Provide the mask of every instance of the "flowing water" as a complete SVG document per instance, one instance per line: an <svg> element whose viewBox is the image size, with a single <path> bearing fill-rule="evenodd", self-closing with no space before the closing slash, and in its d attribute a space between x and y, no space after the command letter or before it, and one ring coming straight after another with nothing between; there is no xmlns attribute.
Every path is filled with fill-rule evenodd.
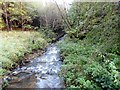
<svg viewBox="0 0 120 90"><path fill-rule="evenodd" d="M10 79L11 79L9 83L10 83L8 87L6 88L64 88L65 86L64 87L64 82L63 78L58 75L60 71L62 63L60 56L60 51L56 44L53 44L49 46L46 51L43 55L38 57L33 60L31 60L31 61L28 65L21 67L23 68L18 68L11 73Z"/></svg>

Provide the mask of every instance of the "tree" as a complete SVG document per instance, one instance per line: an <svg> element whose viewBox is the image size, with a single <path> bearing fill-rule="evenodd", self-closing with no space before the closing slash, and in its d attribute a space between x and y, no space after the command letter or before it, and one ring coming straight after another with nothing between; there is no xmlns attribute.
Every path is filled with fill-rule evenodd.
<svg viewBox="0 0 120 90"><path fill-rule="evenodd" d="M20 2L20 11L21 19L21 23L22 31L24 31L24 29L23 25L24 25L23 21L23 17L24 13L23 15L23 9L22 2Z"/></svg>
<svg viewBox="0 0 120 90"><path fill-rule="evenodd" d="M4 20L6 24L7 30L10 31L9 22L9 21L8 17L9 19L7 7L8 3L7 2L3 2L2 5L2 11L3 9L2 17Z"/></svg>
<svg viewBox="0 0 120 90"><path fill-rule="evenodd" d="M62 18L66 24L69 30L70 29L71 30L72 29L70 23L68 19L62 12L59 6L55 0L53 0L55 3L60 13ZM65 13L66 13L66 9L64 8Z"/></svg>
<svg viewBox="0 0 120 90"><path fill-rule="evenodd" d="M32 18L31 20L32 17L30 15L31 11L30 13L29 10L27 8L29 7L28 4L20 2L1 2L1 6L2 8L1 12L2 14L1 19L3 19L5 24L8 31L12 30L12 28L17 27L17 28L21 28L23 30L26 28L30 28L30 27L29 23L30 25Z"/></svg>
<svg viewBox="0 0 120 90"><path fill-rule="evenodd" d="M0 2L0 29L4 28L5 26L2 16L3 11L2 8L2 3L4 2Z"/></svg>

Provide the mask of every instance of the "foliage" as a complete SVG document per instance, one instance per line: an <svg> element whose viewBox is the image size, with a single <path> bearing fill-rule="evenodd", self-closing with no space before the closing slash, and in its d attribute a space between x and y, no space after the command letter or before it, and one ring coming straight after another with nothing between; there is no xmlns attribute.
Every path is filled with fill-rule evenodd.
<svg viewBox="0 0 120 90"><path fill-rule="evenodd" d="M101 31L103 31L115 29L115 31L118 27L118 19L119 9L118 11L119 6L118 3L98 3L100 2L96 3L89 3L85 2L85 3L74 2L71 7L68 14L69 16L70 22L71 20L71 25L73 29L72 29L72 34L70 34L70 36L80 38L82 34L85 34L90 31L95 30L97 33L97 30L95 29L101 30L101 26L102 27L105 29ZM71 31L67 30L67 32L71 32ZM117 30L116 32L118 32ZM109 35L108 33L107 35Z"/></svg>
<svg viewBox="0 0 120 90"><path fill-rule="evenodd" d="M62 53L62 55L64 58L64 63L62 67L61 75L64 76L66 85L69 88L73 88L90 89L90 88L93 89L93 88L98 89L116 89L120 87L119 84L120 84L119 79L120 79L119 76L120 73L119 72L117 66L119 63L119 56L111 53L106 53L106 56L103 56L100 52L98 57L93 56L95 55L95 51L98 50L99 46L98 48L95 44L94 46L90 45L86 45L82 42L84 41L75 42L70 39L67 37L64 42L59 42L58 44L61 49ZM102 62L101 60L102 58Z"/></svg>
<svg viewBox="0 0 120 90"><path fill-rule="evenodd" d="M64 24L62 19L61 14L56 6L56 4L52 2L47 3L46 1L45 6L41 5L43 3L39 3L33 2L35 3L30 3L33 7L34 5L35 10L33 10L37 12L37 17L33 18L33 24L41 28L42 28L43 32L45 32L47 36L50 36L51 38L52 34L54 38L55 34L57 34L57 36L58 36L64 33L63 28L64 30ZM63 6L59 6L60 9L63 9ZM54 32L54 36L53 34Z"/></svg>
<svg viewBox="0 0 120 90"><path fill-rule="evenodd" d="M47 41L51 42L53 39L54 41L57 36L58 35L54 32L52 31L54 30L49 29L46 27L42 27L36 31L39 31L45 34L46 38L50 39Z"/></svg>
<svg viewBox="0 0 120 90"><path fill-rule="evenodd" d="M29 53L32 52L33 49L41 49L45 47L46 47L47 43L46 39L47 41L47 39L44 35L44 34L34 31L31 31L27 32L29 31L24 32L20 31L15 31L9 32L5 31L1 31L0 34L0 44L1 42L0 47L0 67L2 64L3 69L6 68L4 69L8 69L12 67L12 65L14 65L22 59L25 53ZM0 75L3 71L5 70L0 70ZM34 44L33 42L34 39Z"/></svg>
<svg viewBox="0 0 120 90"><path fill-rule="evenodd" d="M30 14L34 12L30 12L31 9L28 9L31 7L32 9L32 6L30 6L26 3L18 2L1 2L0 5L1 6L0 11L1 14L0 19L0 29L4 28L6 26L10 26L8 27L11 28L15 28L13 27L21 28L25 28L32 23L32 19L35 15L35 12L34 14ZM7 24L6 19L8 21L8 25ZM7 25L4 25L5 24Z"/></svg>
<svg viewBox="0 0 120 90"><path fill-rule="evenodd" d="M120 76L119 68L120 70L119 64L120 66L119 57L120 59L119 44L119 39L118 18L118 3L78 3L78 2L73 4L69 12L69 19L71 20L72 26L73 29L69 30L70 29L65 29L68 34L68 35L65 39L65 41L61 42L58 43L59 47L61 48L62 56L64 59L64 63L62 67L61 75L63 75L65 79L65 84L67 88L91 89L100 90L104 89L109 90L115 90L120 88L120 79L119 74ZM85 36L82 39L81 36ZM79 16L80 14L80 18L79 20ZM80 11L75 11L78 10Z"/></svg>
<svg viewBox="0 0 120 90"><path fill-rule="evenodd" d="M64 34L63 28L64 30L64 24L59 11L56 7L56 6L53 2L49 3L44 7L41 3L33 2L1 2L0 5L1 8L0 9L1 16L0 17L0 29L3 30L7 30L5 29L11 30L15 30L19 29L27 31L30 30L36 30L40 31L41 30L46 33L47 36L53 39L62 34ZM63 7L64 6L60 6L61 10Z"/></svg>

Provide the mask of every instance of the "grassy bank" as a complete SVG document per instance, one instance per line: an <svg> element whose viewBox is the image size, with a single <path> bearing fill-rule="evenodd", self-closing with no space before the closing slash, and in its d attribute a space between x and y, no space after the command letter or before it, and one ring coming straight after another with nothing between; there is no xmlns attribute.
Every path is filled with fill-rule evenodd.
<svg viewBox="0 0 120 90"><path fill-rule="evenodd" d="M34 50L37 49L41 49L45 48L48 44L47 42L47 38L44 36L45 35L41 33L36 31L9 31L11 32L4 31L0 31L0 66L2 66L2 68L0 68L0 75L2 75L10 68L14 65L17 65L24 56L25 54L29 54L30 53Z"/></svg>

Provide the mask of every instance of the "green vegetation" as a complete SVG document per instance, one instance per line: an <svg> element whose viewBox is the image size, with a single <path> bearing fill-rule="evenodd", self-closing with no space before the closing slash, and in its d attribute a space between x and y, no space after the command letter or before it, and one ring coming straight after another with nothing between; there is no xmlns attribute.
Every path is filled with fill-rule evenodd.
<svg viewBox="0 0 120 90"><path fill-rule="evenodd" d="M66 84L67 87L74 88L79 88L83 89L88 88L86 89L93 88L99 89L106 88L110 88L115 89L113 88L118 88L120 84L119 80L120 80L119 76L118 67L119 60L120 56L117 55L112 53L106 53L106 55L102 54L99 49L99 46L95 45L87 45L85 44L81 41L75 42L67 37L65 41L64 42L60 42L59 46L60 46L62 53L63 58L64 56L64 64L62 70L62 75L64 76Z"/></svg>
<svg viewBox="0 0 120 90"><path fill-rule="evenodd" d="M69 19L71 20L71 24L73 21L74 23L70 25L72 26L72 30L66 29L66 31L68 35L63 42L59 42L58 44L61 49L62 53L62 57L64 58L64 63L62 68L61 75L64 76L65 80L65 84L67 88L73 88L88 89L103 90L101 89L112 90L119 89L120 87L120 76L119 78L120 72L119 73L120 67L120 61L119 40L119 34L120 32L118 28L118 13L119 15L118 8L118 4L116 3L78 3L78 2L73 4L69 12Z"/></svg>
<svg viewBox="0 0 120 90"><path fill-rule="evenodd" d="M64 41L58 43L58 45L61 49L61 53L63 58L64 58L64 62L62 68L61 74L65 79L65 84L67 88L91 89L100 90L106 89L107 90L116 90L120 88L120 59L119 36L120 32L118 23L120 14L119 10L120 6L119 3L115 2L110 3L106 2L102 3L90 3L74 2L69 10L63 6L56 3L49 3L45 8L42 4L34 3L12 2L0 2L0 31L0 66L3 66L0 69L0 75L5 74L11 68L16 65L22 60L25 55L30 53L34 50L41 49L45 48L48 44L48 43L62 35L66 32L67 36L66 36Z"/></svg>
<svg viewBox="0 0 120 90"><path fill-rule="evenodd" d="M14 65L17 65L24 56L24 55L28 53L28 54L32 52L32 50L42 49L46 47L48 45L47 40L47 38L43 35L45 34L35 31L14 31L10 32L4 31L0 31L0 66L2 66L2 68L0 68L0 75L3 75L6 71L7 70L11 68L13 64Z"/></svg>
<svg viewBox="0 0 120 90"><path fill-rule="evenodd" d="M22 60L25 55L28 55L33 52L32 51L40 49L42 49L41 52L48 44L48 42L50 42L56 38L60 36L59 35L63 34L64 32L62 31L64 27L62 21L63 23L61 16L57 13L59 12L58 9L54 8L56 7L54 3L49 3L45 8L42 4L38 4L37 2L32 3L30 2L7 2L1 1L0 4L0 45L0 75L2 75L4 74L10 69L17 65Z"/></svg>
<svg viewBox="0 0 120 90"><path fill-rule="evenodd" d="M32 17L35 17L36 13L35 13L31 15L32 12L30 12L29 8L33 7L32 6L30 7L27 3L17 2L16 3L12 2L0 2L0 8L1 6L0 11L0 15L1 13L0 20L0 29L5 30L7 29L8 31L15 30L14 28L21 28L21 30L25 30L33 28L33 27L30 26L30 25L32 22Z"/></svg>
<svg viewBox="0 0 120 90"><path fill-rule="evenodd" d="M2 75L14 66L15 66L22 60L25 55L30 53L34 50L40 49L44 49L48 44L49 41L50 43L53 39L54 41L56 37L63 33L64 32L56 33L60 30L58 29L63 27L62 20L59 14L57 16L58 10L56 9L53 10L53 8L55 8L56 7L54 3L50 3L47 7L45 7L41 4L40 6L38 3L34 2L35 3L27 2L7 2L1 1L0 4L0 45L0 66L3 68L0 68L0 75ZM52 12L51 11L52 9ZM62 32L62 29L61 30Z"/></svg>

